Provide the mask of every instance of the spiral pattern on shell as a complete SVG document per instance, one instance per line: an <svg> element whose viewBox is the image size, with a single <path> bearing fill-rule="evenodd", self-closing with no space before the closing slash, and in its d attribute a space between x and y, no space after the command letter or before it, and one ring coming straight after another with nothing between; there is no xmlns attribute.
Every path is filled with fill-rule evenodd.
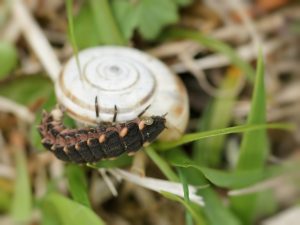
<svg viewBox="0 0 300 225"><path fill-rule="evenodd" d="M124 122L136 118L147 106L152 105L146 112L147 116L168 114L167 119L170 124L178 129L179 134L185 129L188 117L188 103L186 91L180 80L161 62L153 57L142 52L131 48L125 47L108 46L88 49L82 51L77 55L80 63L80 72L74 56L67 62L56 83L55 88L58 101L64 106L71 117L84 124L95 125L102 121L112 122L115 111L115 105L117 108L117 122ZM99 117L96 116L95 109L95 101L96 95L98 99L99 109Z"/></svg>

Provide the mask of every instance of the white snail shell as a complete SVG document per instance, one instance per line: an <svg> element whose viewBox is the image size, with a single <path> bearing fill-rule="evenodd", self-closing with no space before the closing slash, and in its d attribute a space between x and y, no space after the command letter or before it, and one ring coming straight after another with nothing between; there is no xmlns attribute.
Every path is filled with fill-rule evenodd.
<svg viewBox="0 0 300 225"><path fill-rule="evenodd" d="M189 111L187 94L184 86L180 79L174 74L160 61L155 58L140 51L126 47L107 46L87 49L79 52L78 56L80 67L80 72L74 56L69 60L64 67L55 85L55 89L58 101L64 106L71 117L82 123L92 125L96 125L101 121L112 121L115 110L115 106L117 106L117 121L122 122L134 119L149 105L151 105L144 115L149 116L154 115L161 116L167 113L166 119L168 128L160 137L165 140L170 140L178 138L184 131L187 124ZM96 117L95 108L95 98L97 95L99 108L99 118Z"/></svg>

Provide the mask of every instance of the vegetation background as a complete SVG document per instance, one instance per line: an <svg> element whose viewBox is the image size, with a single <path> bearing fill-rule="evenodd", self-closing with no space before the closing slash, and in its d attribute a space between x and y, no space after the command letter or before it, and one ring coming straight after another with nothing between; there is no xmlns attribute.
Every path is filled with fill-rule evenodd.
<svg viewBox="0 0 300 225"><path fill-rule="evenodd" d="M179 225L262 224L266 225L287 224L300 220L299 202L300 198L299 150L300 94L300 47L299 43L300 25L300 6L298 1L286 0L202 0L67 0L23 0L1 0L0 5L0 224L73 224L102 224L123 225L132 224ZM123 156L113 161L102 161L94 165L78 165L62 163L42 148L36 126L40 122L42 109L51 109L56 103L51 74L56 73L58 64L63 63L79 50L98 45L121 45L134 47L153 55L166 63L184 82L188 90L190 105L190 121L185 135L175 143L157 142L140 152L134 157ZM171 193L174 187L183 187L182 197ZM151 178L156 178L157 185L145 188ZM66 124L75 125L71 118L66 118ZM116 172L122 177L122 182L115 177ZM145 176L136 175L136 169ZM168 187L161 180L168 181Z"/></svg>

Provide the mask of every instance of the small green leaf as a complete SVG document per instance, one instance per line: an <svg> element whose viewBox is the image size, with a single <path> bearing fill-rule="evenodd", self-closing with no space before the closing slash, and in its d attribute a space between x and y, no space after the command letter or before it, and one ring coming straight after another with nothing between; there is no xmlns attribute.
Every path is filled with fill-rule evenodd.
<svg viewBox="0 0 300 225"><path fill-rule="evenodd" d="M99 225L103 225L105 224L100 217L99 217L89 208L81 204L71 200L67 198L62 195L55 193L50 193L44 198L43 203L43 210L49 210L49 206L50 207L59 219L62 225L71 225L69 224L76 225L88 224Z"/></svg>
<svg viewBox="0 0 300 225"><path fill-rule="evenodd" d="M11 211L12 217L13 218L15 222L19 222L24 223L29 222L30 218L31 218L32 204L31 188L29 178L26 159L25 153L20 149L16 149L15 157L16 163L16 171L17 175L16 179L13 199Z"/></svg>
<svg viewBox="0 0 300 225"><path fill-rule="evenodd" d="M67 171L66 169L69 185L69 189L74 200L81 204L91 208L90 201L89 202L87 183L85 175L82 169L77 165L73 164L69 164L67 167Z"/></svg>
<svg viewBox="0 0 300 225"><path fill-rule="evenodd" d="M78 15L74 19L75 36L77 41L78 46L80 49L98 45L102 44L107 45L125 45L126 43L117 25L114 17L113 17L110 5L107 0L88 0L82 7Z"/></svg>
<svg viewBox="0 0 300 225"><path fill-rule="evenodd" d="M16 48L11 44L7 42L0 41L0 79L1 79L8 75L16 66L18 61L18 54Z"/></svg>
<svg viewBox="0 0 300 225"><path fill-rule="evenodd" d="M162 195L167 198L174 201L181 203L190 213L195 221L197 225L203 225L207 224L205 220L204 220L202 216L196 208L196 207L193 203L189 203L187 202L181 198L175 195L168 192L161 192Z"/></svg>
<svg viewBox="0 0 300 225"><path fill-rule="evenodd" d="M171 24L177 22L178 18L177 9L173 1L171 0L163 0L165 1L157 0L144 0L140 2L142 2L139 23L138 29L143 36L147 39L152 40L156 38L159 34L163 26Z"/></svg>
<svg viewBox="0 0 300 225"><path fill-rule="evenodd" d="M112 0L112 8L116 17L118 23L125 37L128 39L131 37L134 29L137 28L140 33L144 38L148 40L152 40L156 38L160 33L163 27L167 25L172 24L178 21L177 6L173 0L148 0L134 1L116 0Z"/></svg>
<svg viewBox="0 0 300 225"><path fill-rule="evenodd" d="M30 104L39 99L43 98L47 99L49 95L53 89L53 85L49 79L40 75L33 75L31 76L25 76L19 77L5 81L0 82L0 95L11 99L15 101L24 105L26 105Z"/></svg>
<svg viewBox="0 0 300 225"><path fill-rule="evenodd" d="M138 25L139 21L139 17L140 11L138 2L134 3L133 1L119 0L113 0L111 1L112 9L113 11L120 28L122 32L124 37L128 40L132 37L134 30Z"/></svg>

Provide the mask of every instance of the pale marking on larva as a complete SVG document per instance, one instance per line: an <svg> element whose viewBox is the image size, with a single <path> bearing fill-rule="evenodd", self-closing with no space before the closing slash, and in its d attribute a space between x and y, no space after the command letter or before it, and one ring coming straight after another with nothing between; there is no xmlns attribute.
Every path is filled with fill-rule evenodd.
<svg viewBox="0 0 300 225"><path fill-rule="evenodd" d="M101 143L102 144L105 140L106 139L105 134L101 134L99 138L99 143Z"/></svg>
<svg viewBox="0 0 300 225"><path fill-rule="evenodd" d="M142 129L146 126L145 125L144 121L141 120L138 125L139 129L140 130L144 130Z"/></svg>
<svg viewBox="0 0 300 225"><path fill-rule="evenodd" d="M126 136L128 132L128 128L126 127L122 128L122 129L119 134L120 137L125 137Z"/></svg>
<svg viewBox="0 0 300 225"><path fill-rule="evenodd" d="M75 148L78 152L80 149L79 143L78 142L75 146Z"/></svg>
<svg viewBox="0 0 300 225"><path fill-rule="evenodd" d="M130 152L126 155L131 156L133 156L137 153L135 152Z"/></svg>
<svg viewBox="0 0 300 225"><path fill-rule="evenodd" d="M67 154L69 151L67 147L68 146L64 146L63 151Z"/></svg>
<svg viewBox="0 0 300 225"><path fill-rule="evenodd" d="M149 142L145 142L143 145L143 147L146 147L150 145L150 143Z"/></svg>

